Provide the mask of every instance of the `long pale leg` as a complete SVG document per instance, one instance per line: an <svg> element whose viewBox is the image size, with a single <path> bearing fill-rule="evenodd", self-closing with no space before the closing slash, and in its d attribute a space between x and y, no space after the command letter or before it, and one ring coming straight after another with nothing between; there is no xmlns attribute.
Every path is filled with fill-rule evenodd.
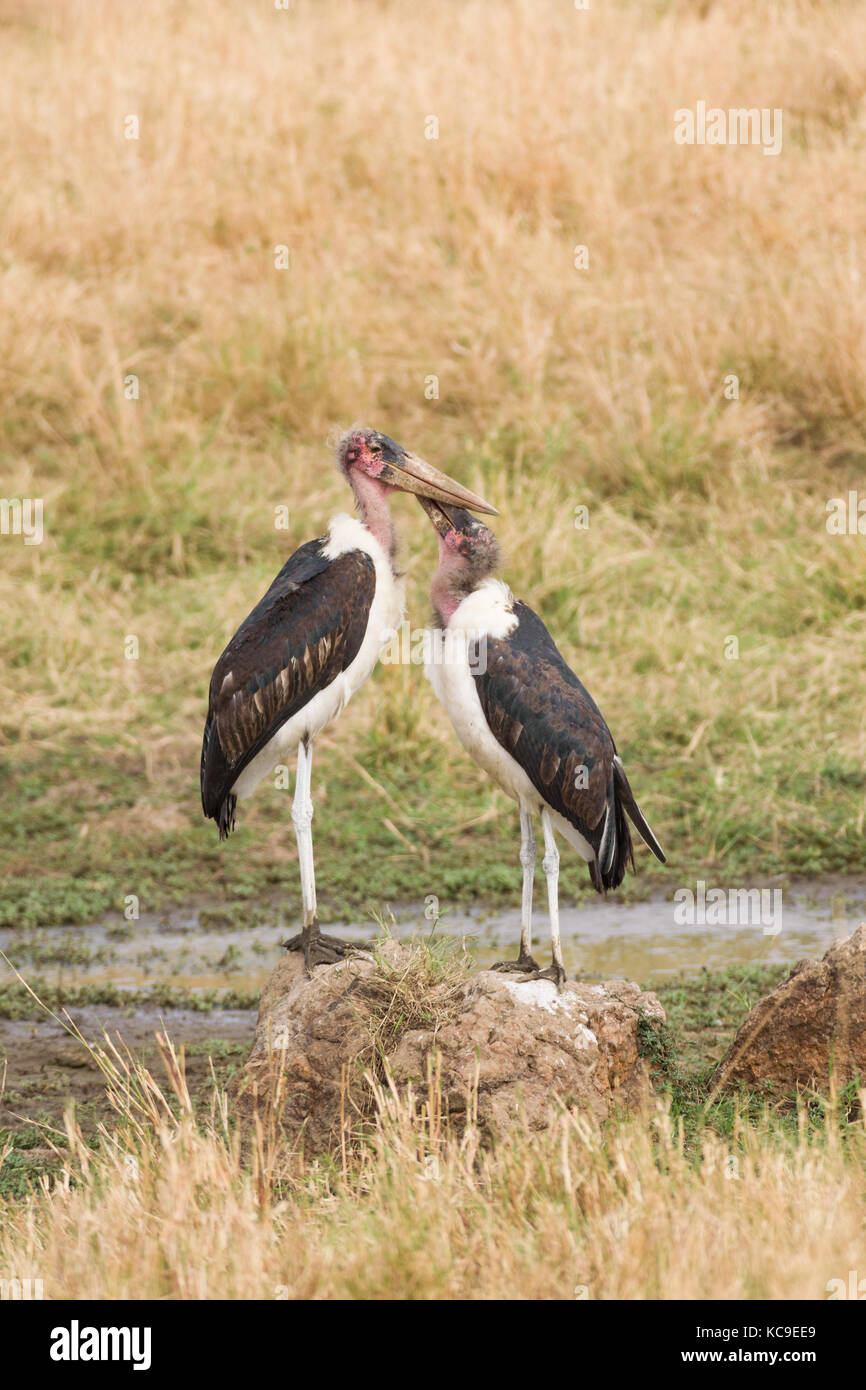
<svg viewBox="0 0 866 1390"><path fill-rule="evenodd" d="M548 971L541 972L543 977L553 979L560 988L565 981L566 975L562 959L559 925L558 892L559 854L552 825L547 807L543 807L541 813L542 827L544 836L545 852L542 866L546 876L547 883L553 964Z"/></svg>
<svg viewBox="0 0 866 1390"><path fill-rule="evenodd" d="M313 806L310 794L313 746L310 740L301 742L298 747L296 783L291 815L295 828L298 852L303 910L303 924L301 933L286 943L286 949L303 951L308 972L313 965L333 963L346 953L346 944L335 937L321 935L318 923L312 833Z"/></svg>
<svg viewBox="0 0 866 1390"><path fill-rule="evenodd" d="M536 973L540 968L531 953L533 881L536 858L536 847L529 810L520 805L521 844L520 859L523 870L521 929L520 951L517 961L501 962L493 966L492 969L513 972Z"/></svg>
<svg viewBox="0 0 866 1390"><path fill-rule="evenodd" d="M305 929L317 924L317 910L312 832L313 807L311 798L312 742L306 745L302 740L297 749L297 769L295 791L291 815L294 823L298 849L303 911L303 925Z"/></svg>

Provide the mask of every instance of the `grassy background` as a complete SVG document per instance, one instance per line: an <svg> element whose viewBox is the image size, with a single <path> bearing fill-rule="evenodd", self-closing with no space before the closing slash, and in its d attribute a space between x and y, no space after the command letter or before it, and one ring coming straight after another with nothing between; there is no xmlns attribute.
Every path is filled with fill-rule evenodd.
<svg viewBox="0 0 866 1390"><path fill-rule="evenodd" d="M0 0L3 47L0 254L0 493L45 498L45 543L0 536L0 740L5 808L0 854L0 922L87 920L137 893L143 910L190 896L299 903L288 793L263 786L226 846L199 814L198 760L209 673L224 643L295 545L320 532L348 498L329 460L328 436L359 418L384 430L498 502L510 584L540 611L610 722L640 800L671 858L666 872L641 853L642 882L668 888L706 872L725 882L772 872L861 869L866 798L866 713L862 697L866 544L826 533L825 501L864 486L866 451L866 207L861 190L866 133L866 10L853 0L827 4L620 0L581 12L564 2L462 0L430 6L295 0L285 13L268 4ZM382 669L318 748L314 792L320 888L333 913L434 891L444 900L517 896L516 812L460 751L418 668ZM784 109L784 149L676 147L672 113L697 102ZM424 623L435 539L412 501L396 499L414 623ZM564 862L564 893L583 887L585 869ZM589 271L573 269L575 245L589 246ZM739 401L724 399L725 374L739 376ZM290 533L274 529L276 506L289 506ZM123 398L127 374L139 376L140 399ZM274 269L278 244L290 247L290 269ZM128 115L140 118L140 139L123 138ZM139 660L124 659L126 635L139 638ZM439 140L424 139L427 116L439 117ZM578 505L589 506L589 530L574 528ZM424 399L429 374L439 377L439 400ZM729 635L739 638L739 660L724 658Z"/></svg>

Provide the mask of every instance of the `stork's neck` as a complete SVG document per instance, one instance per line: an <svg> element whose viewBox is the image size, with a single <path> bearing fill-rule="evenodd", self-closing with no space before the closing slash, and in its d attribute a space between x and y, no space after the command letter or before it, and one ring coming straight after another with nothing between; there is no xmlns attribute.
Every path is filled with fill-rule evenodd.
<svg viewBox="0 0 866 1390"><path fill-rule="evenodd" d="M434 611L443 628L448 626L450 620L459 605L460 598L452 592L449 577L443 573L441 567L434 576L431 586L430 596Z"/></svg>
<svg viewBox="0 0 866 1390"><path fill-rule="evenodd" d="M353 472L350 476L350 481L354 494L362 523L377 539L389 557L393 567L396 548L396 537L387 499L388 488L382 483L366 474Z"/></svg>
<svg viewBox="0 0 866 1390"><path fill-rule="evenodd" d="M443 627L447 627L450 620L468 590L461 586L461 580L465 580L465 566L460 556L447 546L440 535L438 536L439 564L431 583L430 597L435 613Z"/></svg>

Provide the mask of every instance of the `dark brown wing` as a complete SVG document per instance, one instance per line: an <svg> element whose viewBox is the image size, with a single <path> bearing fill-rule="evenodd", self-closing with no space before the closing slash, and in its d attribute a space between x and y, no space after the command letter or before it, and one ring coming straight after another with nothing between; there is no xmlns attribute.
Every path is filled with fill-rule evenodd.
<svg viewBox="0 0 866 1390"><path fill-rule="evenodd" d="M575 827L592 848L596 859L590 865L591 878L598 889L618 886L633 859L631 838L625 813L632 805L637 813L636 825L651 834L632 797L612 736L595 702L562 658L543 622L528 606L519 601L514 605L519 624L507 639L487 640L486 669L474 677L483 711L496 740L517 760L547 805ZM663 859L654 837L646 842Z"/></svg>
<svg viewBox="0 0 866 1390"><path fill-rule="evenodd" d="M217 821L223 839L233 827L235 802L231 789L240 774L283 724L350 665L363 642L375 590L375 571L372 559L363 551L350 551L331 561L322 553L325 540L319 539L302 546L287 562L262 599L234 635L213 670L202 750L201 783L203 813Z"/></svg>

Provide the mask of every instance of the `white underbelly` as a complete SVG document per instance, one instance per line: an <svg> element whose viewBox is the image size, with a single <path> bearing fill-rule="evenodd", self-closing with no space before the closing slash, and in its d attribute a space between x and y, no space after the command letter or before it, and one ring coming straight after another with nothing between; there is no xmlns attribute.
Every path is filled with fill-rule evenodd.
<svg viewBox="0 0 866 1390"><path fill-rule="evenodd" d="M482 708L475 683L467 662L455 659L443 664L427 666L425 670L436 694L446 710L461 744L479 766L510 796L519 802L538 804L540 800L538 793L525 772L491 732Z"/></svg>
<svg viewBox="0 0 866 1390"><path fill-rule="evenodd" d="M371 673L375 665L375 659L362 678L351 684L352 666L336 677L329 686L319 692L300 710L282 725L268 742L242 772L231 790L240 800L251 796L261 781L279 765L291 758L304 738L313 739L326 727L338 717L356 689Z"/></svg>

